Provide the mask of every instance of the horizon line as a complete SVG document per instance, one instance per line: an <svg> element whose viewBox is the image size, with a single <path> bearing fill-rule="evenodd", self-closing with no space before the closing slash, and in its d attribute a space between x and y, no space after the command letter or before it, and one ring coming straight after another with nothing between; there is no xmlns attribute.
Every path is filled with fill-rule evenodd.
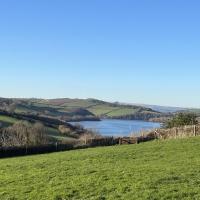
<svg viewBox="0 0 200 200"><path fill-rule="evenodd" d="M110 103L115 103L131 105L142 106L152 106L167 107L172 108L189 109L200 109L200 107L181 106L175 105L166 105L150 103L144 103L130 102L126 101L128 102L114 101L115 100L111 101L105 99L101 99L92 97L79 98L81 97L54 97L50 98L38 97L6 97L0 96L0 98L7 99L29 99L46 100L50 100L67 99L71 99L86 100L90 99L102 101Z"/></svg>

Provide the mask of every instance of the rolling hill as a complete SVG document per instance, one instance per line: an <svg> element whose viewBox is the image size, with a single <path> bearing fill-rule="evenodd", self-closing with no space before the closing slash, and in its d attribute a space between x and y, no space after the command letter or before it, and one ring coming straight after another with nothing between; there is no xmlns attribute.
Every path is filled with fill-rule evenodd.
<svg viewBox="0 0 200 200"><path fill-rule="evenodd" d="M66 121L70 121L93 120L99 120L99 118L129 119L144 120L149 120L153 118L157 118L162 117L169 114L164 114L154 110L150 108L146 108L141 106L131 105L125 105L117 103L111 103L99 100L93 99L71 99L67 98L61 99L10 99L0 98L0 110L6 110L10 112L43 116L54 118Z"/></svg>

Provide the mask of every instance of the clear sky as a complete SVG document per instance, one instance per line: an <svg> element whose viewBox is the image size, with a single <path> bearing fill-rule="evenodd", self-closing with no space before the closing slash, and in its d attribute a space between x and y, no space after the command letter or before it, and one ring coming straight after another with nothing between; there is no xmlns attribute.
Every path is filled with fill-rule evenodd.
<svg viewBox="0 0 200 200"><path fill-rule="evenodd" d="M200 107L200 11L200 0L194 0L105 0L1 0L0 6L0 97L27 97L50 98L70 97L85 98L89 97L112 101L130 102L191 107Z"/></svg>

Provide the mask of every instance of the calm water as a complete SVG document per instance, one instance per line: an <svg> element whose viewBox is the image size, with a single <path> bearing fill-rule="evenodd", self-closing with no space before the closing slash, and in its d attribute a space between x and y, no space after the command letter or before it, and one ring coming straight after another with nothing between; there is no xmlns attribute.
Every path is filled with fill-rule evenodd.
<svg viewBox="0 0 200 200"><path fill-rule="evenodd" d="M78 122L78 124L80 124L85 127L83 128L91 129L105 136L130 136L131 133L137 133L143 130L149 130L161 127L159 123L148 122L135 120L116 120L108 119L104 119L101 121L88 121ZM77 124L77 122L72 122L72 124Z"/></svg>

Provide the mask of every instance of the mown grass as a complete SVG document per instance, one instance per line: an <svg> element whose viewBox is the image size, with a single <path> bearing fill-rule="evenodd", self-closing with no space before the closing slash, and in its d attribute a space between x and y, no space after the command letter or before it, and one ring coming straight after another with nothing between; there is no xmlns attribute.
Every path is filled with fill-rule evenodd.
<svg viewBox="0 0 200 200"><path fill-rule="evenodd" d="M135 200L146 199L150 200L173 199L200 199L200 144L200 137L195 138L174 140L162 141L157 141L136 145L108 147L49 154L43 155L5 159L0 160L0 199L41 199L63 199L76 200L80 199L85 200L98 200L106 199L113 200L118 199Z"/></svg>

